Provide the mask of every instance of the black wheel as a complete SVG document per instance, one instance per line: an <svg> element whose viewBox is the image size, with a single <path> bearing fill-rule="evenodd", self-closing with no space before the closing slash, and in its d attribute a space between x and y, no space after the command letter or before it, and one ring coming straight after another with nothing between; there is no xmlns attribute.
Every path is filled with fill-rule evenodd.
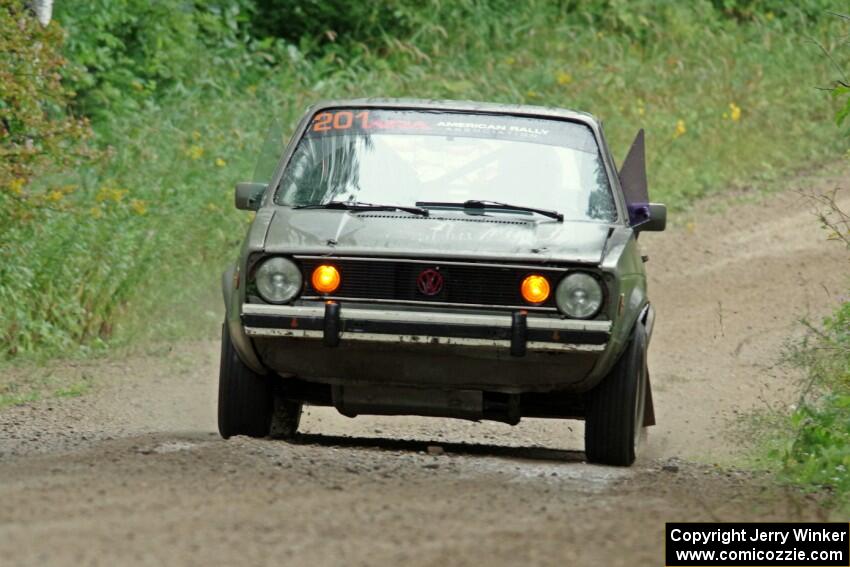
<svg viewBox="0 0 850 567"><path fill-rule="evenodd" d="M235 435L245 435L253 437L264 437L269 435L273 409L273 400L272 381L248 368L241 360L233 347L226 322L222 330L221 354L218 407L218 424L220 435L226 439Z"/></svg>
<svg viewBox="0 0 850 567"><path fill-rule="evenodd" d="M644 327L638 323L629 344L609 374L589 393L585 429L585 453L590 462L619 466L629 466L634 462L637 450L645 435L644 419L648 373L646 358L647 343Z"/></svg>

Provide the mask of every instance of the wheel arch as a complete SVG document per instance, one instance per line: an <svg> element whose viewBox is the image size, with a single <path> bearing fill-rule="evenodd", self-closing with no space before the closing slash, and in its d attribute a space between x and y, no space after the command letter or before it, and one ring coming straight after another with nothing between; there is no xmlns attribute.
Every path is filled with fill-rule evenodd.
<svg viewBox="0 0 850 567"><path fill-rule="evenodd" d="M655 310L651 303L647 302L636 321L635 325L643 325L646 337L647 353L646 352L647 359L646 363L647 369L647 379L645 395L644 427L649 426L656 425L656 420L652 395L651 380L648 362L648 352L654 327L655 317Z"/></svg>
<svg viewBox="0 0 850 567"><path fill-rule="evenodd" d="M242 302L242 298L238 284L239 268L235 265L230 265L222 275L222 289L225 312L225 324L227 325L233 347L241 361L252 370L259 374L267 374L268 370L262 363L254 348L252 341L245 333L241 323L240 307Z"/></svg>

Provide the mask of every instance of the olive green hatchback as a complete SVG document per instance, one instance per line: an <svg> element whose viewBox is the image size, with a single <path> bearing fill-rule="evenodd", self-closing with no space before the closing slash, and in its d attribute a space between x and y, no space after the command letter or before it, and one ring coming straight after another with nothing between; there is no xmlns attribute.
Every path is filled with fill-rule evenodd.
<svg viewBox="0 0 850 567"><path fill-rule="evenodd" d="M666 207L648 202L643 135L641 130L618 172L598 121L591 115L561 109L449 101L368 99L323 102L309 108L286 145L273 134L255 180L236 185L236 207L256 212L238 258L222 277L226 317L223 325L218 418L221 436L295 437L303 404L334 406L342 415L418 415L517 423L524 417L585 420L585 452L590 462L630 466L647 427L655 422L646 356L656 314L649 300L639 235L665 229Z"/></svg>

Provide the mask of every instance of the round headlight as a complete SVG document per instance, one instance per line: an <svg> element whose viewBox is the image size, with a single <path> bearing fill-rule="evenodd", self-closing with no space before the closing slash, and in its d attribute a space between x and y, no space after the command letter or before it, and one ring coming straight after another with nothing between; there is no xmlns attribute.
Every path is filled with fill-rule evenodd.
<svg viewBox="0 0 850 567"><path fill-rule="evenodd" d="M597 279L587 273L575 272L566 276L559 284L556 291L556 301L560 309L567 315L571 317L584 319L594 316L599 310L603 301L603 291Z"/></svg>
<svg viewBox="0 0 850 567"><path fill-rule="evenodd" d="M284 303L295 297L302 288L302 277L300 269L290 260L279 257L274 257L263 262L257 270L255 279L258 292L264 300L273 303Z"/></svg>

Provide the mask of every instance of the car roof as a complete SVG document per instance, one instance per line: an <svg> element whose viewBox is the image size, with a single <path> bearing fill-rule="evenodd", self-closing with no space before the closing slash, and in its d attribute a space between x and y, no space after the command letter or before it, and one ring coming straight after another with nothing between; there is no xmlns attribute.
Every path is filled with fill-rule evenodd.
<svg viewBox="0 0 850 567"><path fill-rule="evenodd" d="M405 109L439 110L514 115L568 120L585 123L595 129L599 127L601 122L596 117L589 113L553 107L473 101L443 100L406 98L358 98L350 99L322 100L310 107L309 114L325 109L343 107L354 107L358 108L367 107Z"/></svg>

